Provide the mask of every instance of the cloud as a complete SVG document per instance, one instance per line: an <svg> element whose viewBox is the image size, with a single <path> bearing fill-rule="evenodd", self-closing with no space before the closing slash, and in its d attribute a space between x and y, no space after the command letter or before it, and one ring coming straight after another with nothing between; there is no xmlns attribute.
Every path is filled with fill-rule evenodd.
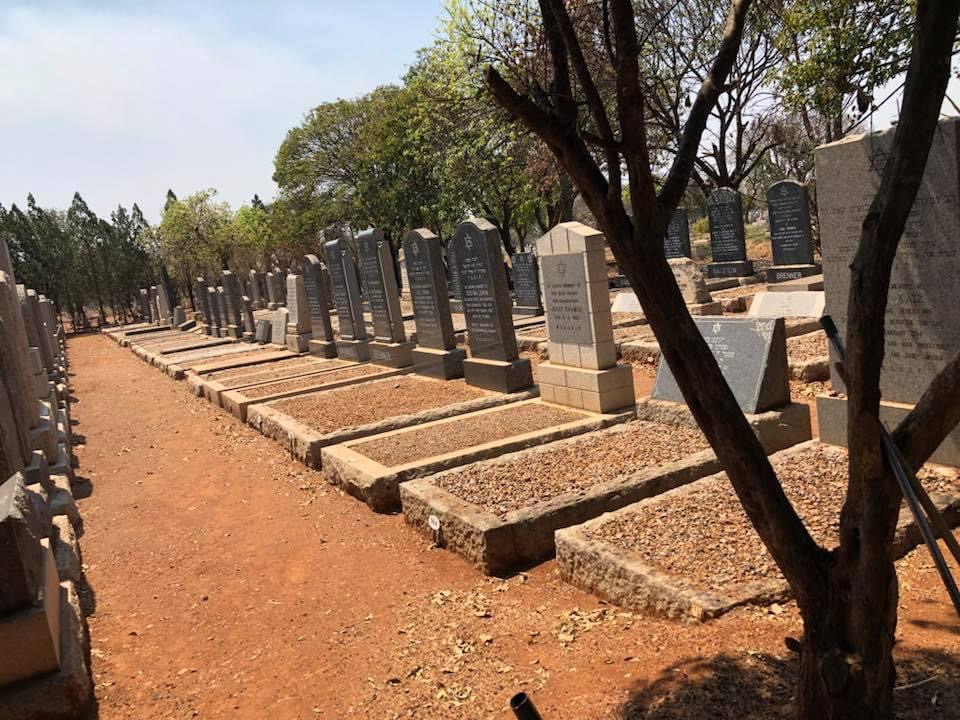
<svg viewBox="0 0 960 720"><path fill-rule="evenodd" d="M180 18L136 11L49 8L17 8L0 12L0 66L6 69L0 97L0 132L5 148L0 174L0 203L24 203L27 192L34 192L42 205L65 207L76 189L99 214L137 201L151 220L157 220L167 187L182 195L205 187L218 187L222 198L236 207L256 193L269 198L276 191L271 179L273 156L287 129L298 122L306 110L319 102L366 88L366 79L343 66L335 77L259 35L215 31Z"/></svg>

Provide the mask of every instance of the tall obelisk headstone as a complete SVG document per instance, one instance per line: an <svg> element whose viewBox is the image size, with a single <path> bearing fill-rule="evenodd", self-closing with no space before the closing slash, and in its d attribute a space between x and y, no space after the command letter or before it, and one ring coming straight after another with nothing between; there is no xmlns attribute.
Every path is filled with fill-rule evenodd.
<svg viewBox="0 0 960 720"><path fill-rule="evenodd" d="M217 294L216 288L208 285L206 289L207 296L210 309L210 330L209 334L214 337L220 337L220 330L222 323L220 311L220 305Z"/></svg>
<svg viewBox="0 0 960 720"><path fill-rule="evenodd" d="M410 294L412 300L417 331L417 346L411 353L416 373L445 380L462 377L466 351L456 348L456 340L450 312L449 296L440 239L428 229L418 229L408 233L402 241Z"/></svg>
<svg viewBox="0 0 960 720"><path fill-rule="evenodd" d="M467 328L470 358L464 361L464 376L469 384L501 392L515 392L533 385L532 371L529 360L520 358L513 326L512 309L502 257L500 234L493 225L484 219L475 218L459 224L451 241L454 248L459 279L462 284L462 299Z"/></svg>
<svg viewBox="0 0 960 720"><path fill-rule="evenodd" d="M341 238L324 243L325 250L330 274L333 298L338 317L340 338L336 343L338 357L344 359L358 362L369 361L370 355L366 331L361 305L360 290L353 256Z"/></svg>
<svg viewBox="0 0 960 720"><path fill-rule="evenodd" d="M261 309L263 306L260 282L258 271L254 269L250 269L248 274L249 282L249 292L248 296L252 298L253 309Z"/></svg>
<svg viewBox="0 0 960 720"><path fill-rule="evenodd" d="M256 327L253 312L253 302L249 296L244 295L241 299L243 316L243 333L242 338L244 342L255 342Z"/></svg>
<svg viewBox="0 0 960 720"><path fill-rule="evenodd" d="M316 255L308 254L303 257L301 261L306 298L313 333L313 337L308 344L309 352L313 355L325 358L336 358L336 346L330 318L330 305L326 282L324 276L325 269Z"/></svg>
<svg viewBox="0 0 960 720"><path fill-rule="evenodd" d="M273 272L269 270L266 274L266 287L268 300L267 305L267 309L275 311L278 306L276 287L274 280Z"/></svg>
<svg viewBox="0 0 960 720"><path fill-rule="evenodd" d="M370 302L373 321L374 339L369 342L371 363L395 368L407 367L413 364L411 353L414 345L406 339L397 283L390 249L381 231L376 228L361 232L357 237L361 278Z"/></svg>
<svg viewBox="0 0 960 720"><path fill-rule="evenodd" d="M223 302L226 311L227 323L225 336L233 338L240 338L242 334L243 321L239 289L235 274L229 270L222 270L221 277Z"/></svg>
<svg viewBox="0 0 960 720"><path fill-rule="evenodd" d="M299 353L308 351L308 344L312 337L312 328L303 276L291 273L287 275L286 284L287 288L286 293L288 314L286 344L291 351Z"/></svg>

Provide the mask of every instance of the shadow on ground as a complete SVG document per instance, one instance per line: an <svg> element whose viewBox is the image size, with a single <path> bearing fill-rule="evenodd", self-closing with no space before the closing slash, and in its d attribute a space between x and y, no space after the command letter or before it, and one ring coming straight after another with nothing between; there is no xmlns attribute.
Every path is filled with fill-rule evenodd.
<svg viewBox="0 0 960 720"><path fill-rule="evenodd" d="M629 698L619 709L615 717L621 720L738 720L770 720L796 717L795 687L798 675L798 656L790 654L780 657L749 653L736 655L722 654L709 658L690 658L664 673L654 681L632 687ZM900 720L953 720L960 717L960 659L936 648L898 653L897 663L898 675L895 696L895 715Z"/></svg>

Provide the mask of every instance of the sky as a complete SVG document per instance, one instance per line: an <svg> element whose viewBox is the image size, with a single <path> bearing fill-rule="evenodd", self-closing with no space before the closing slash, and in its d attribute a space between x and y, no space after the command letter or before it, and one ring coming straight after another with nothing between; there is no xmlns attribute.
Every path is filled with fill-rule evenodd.
<svg viewBox="0 0 960 720"><path fill-rule="evenodd" d="M442 0L330 0L258 2L254 0L177 0L148 2L127 0L0 0L0 139L0 204L25 206L28 191L45 207L66 208L77 190L96 213L106 216L119 205L139 204L149 221L157 223L168 187L182 197L201 189L216 188L220 198L237 208L256 194L269 201L277 190L271 178L274 156L288 129L300 123L306 111L323 102L362 94L381 84L398 81L415 58L416 51L432 42L442 14Z"/></svg>

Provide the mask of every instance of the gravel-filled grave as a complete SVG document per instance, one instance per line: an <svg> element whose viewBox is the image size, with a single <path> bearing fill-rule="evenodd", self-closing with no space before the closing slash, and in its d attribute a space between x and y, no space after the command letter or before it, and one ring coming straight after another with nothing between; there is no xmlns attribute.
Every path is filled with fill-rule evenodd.
<svg viewBox="0 0 960 720"><path fill-rule="evenodd" d="M782 576L746 516L729 482L724 475L699 481L682 489L646 500L587 529L590 537L624 549L637 556L639 561L660 571L687 585L735 597L742 586L782 581ZM838 541L839 513L846 492L847 474L847 453L842 449L817 443L802 451L774 459L774 465L786 493L815 540L826 548L834 547ZM918 476L928 493L960 492L960 473L944 474L923 469Z"/></svg>
<svg viewBox="0 0 960 720"><path fill-rule="evenodd" d="M495 460L467 467L462 472L441 474L433 481L441 488L504 519L508 513L567 493L586 490L593 486L648 467L679 459L706 448L708 444L699 429L667 425L645 421L634 421L624 426L621 432L581 436L575 441L535 455L535 463L532 456L505 460Z"/></svg>
<svg viewBox="0 0 960 720"><path fill-rule="evenodd" d="M517 435L538 431L550 427L584 419L584 413L538 402L507 407L502 410L469 417L439 425L383 437L352 446L353 450L385 466L392 467Z"/></svg>
<svg viewBox="0 0 960 720"><path fill-rule="evenodd" d="M383 372L390 369L369 364L362 364L346 367L321 374L307 375L265 384L240 391L247 399L256 399L303 388L324 385Z"/></svg>
<svg viewBox="0 0 960 720"><path fill-rule="evenodd" d="M301 364L245 374L219 380L226 389L275 380L279 380L290 377L298 376L305 373L324 371L337 369L348 365L347 361L332 361L315 361Z"/></svg>
<svg viewBox="0 0 960 720"><path fill-rule="evenodd" d="M257 366L247 366L228 369L205 374L205 379L210 380L222 381L232 378L243 375L258 373ZM269 367L277 369L296 368L305 365L315 364L319 362L317 358L308 356L296 356L290 358L272 361L269 362Z"/></svg>
<svg viewBox="0 0 960 720"><path fill-rule="evenodd" d="M827 335L821 331L791 337L787 339L787 349L789 361L793 363L800 363L823 358L829 355Z"/></svg>
<svg viewBox="0 0 960 720"><path fill-rule="evenodd" d="M269 406L323 433L349 427L361 426L391 417L412 414L435 408L489 396L495 393L468 385L463 380L439 381L412 375L400 375L379 381L369 382L328 391L321 394L300 396L271 402ZM340 375L337 370L329 375ZM387 368L375 367L382 372Z"/></svg>

